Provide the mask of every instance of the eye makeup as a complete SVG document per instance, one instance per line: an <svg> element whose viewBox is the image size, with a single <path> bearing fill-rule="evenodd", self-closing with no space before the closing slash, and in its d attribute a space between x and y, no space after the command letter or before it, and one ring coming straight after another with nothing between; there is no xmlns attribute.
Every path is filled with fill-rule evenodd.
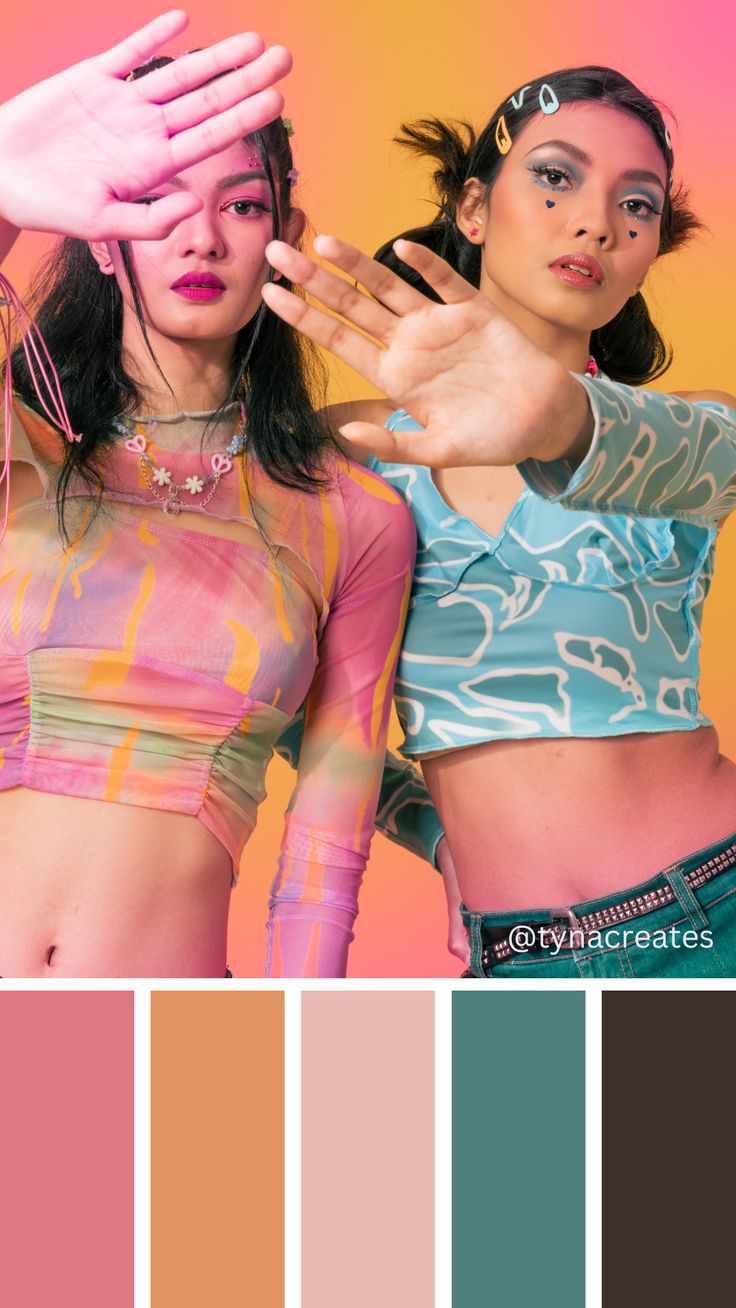
<svg viewBox="0 0 736 1308"><path fill-rule="evenodd" d="M529 171L534 175L533 182L547 190L559 192L569 191L575 181L579 180L574 170L568 166L553 162L541 162L528 165ZM639 221L648 221L656 216L661 216L662 210L658 208L654 196L645 193L640 196L632 196L621 202L622 206L637 205L642 207L637 211L628 208L624 210L628 218ZM563 178L565 184L551 180L555 178Z"/></svg>

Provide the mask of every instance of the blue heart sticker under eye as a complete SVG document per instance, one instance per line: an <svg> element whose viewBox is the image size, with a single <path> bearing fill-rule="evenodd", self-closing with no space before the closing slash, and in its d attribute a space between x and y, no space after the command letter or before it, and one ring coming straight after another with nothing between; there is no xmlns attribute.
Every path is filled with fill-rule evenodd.
<svg viewBox="0 0 736 1308"><path fill-rule="evenodd" d="M556 202L547 199L545 203L548 208L554 207Z"/></svg>
<svg viewBox="0 0 736 1308"><path fill-rule="evenodd" d="M634 239L638 236L638 232L630 230L629 234L632 239Z"/></svg>

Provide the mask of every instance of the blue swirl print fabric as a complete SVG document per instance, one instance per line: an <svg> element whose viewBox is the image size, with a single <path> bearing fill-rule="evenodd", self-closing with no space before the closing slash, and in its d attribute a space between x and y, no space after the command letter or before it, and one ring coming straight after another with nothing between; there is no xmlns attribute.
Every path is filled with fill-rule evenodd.
<svg viewBox="0 0 736 1308"><path fill-rule="evenodd" d="M600 736L691 729L711 723L700 711L698 695L700 618L711 579L716 528L697 523L566 508L524 488L497 535L493 537L445 503L428 468L370 460L369 464L400 492L414 513L419 541L415 578L394 694L406 739L401 751L408 758L501 738ZM387 425L394 430L422 430L403 409L390 416Z"/></svg>
<svg viewBox="0 0 736 1308"><path fill-rule="evenodd" d="M736 410L711 399L691 403L678 396L666 395L609 381L601 382L575 373L587 392L596 425L589 453L578 468L565 459L547 463L529 460L519 466L522 474L533 489L546 498L575 509L589 508L599 512L630 513L678 519L702 526L714 525L736 507Z"/></svg>

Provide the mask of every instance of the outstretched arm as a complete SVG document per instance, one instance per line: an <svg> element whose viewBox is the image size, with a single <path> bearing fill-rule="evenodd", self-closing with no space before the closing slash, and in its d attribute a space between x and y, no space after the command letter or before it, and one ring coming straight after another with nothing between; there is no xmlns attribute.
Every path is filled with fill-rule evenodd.
<svg viewBox="0 0 736 1308"><path fill-rule="evenodd" d="M392 432L373 422L350 422L340 429L354 444L373 451L382 461L441 466L518 465L534 489L572 508L680 517L701 523L723 516L736 501L736 433L732 396L707 392L675 397L569 373L537 347L488 300L431 251L403 240L396 243L397 253L443 296L439 305L354 248L331 237L320 237L314 245L319 254L367 289L368 295L281 242L268 246L268 259L332 312L326 312L271 284L262 293L273 310L345 361L412 414L425 431Z"/></svg>
<svg viewBox="0 0 736 1308"><path fill-rule="evenodd" d="M531 459L521 465L522 474L536 492L571 509L676 518L702 525L712 525L736 507L736 398L720 391L667 395L614 383L580 379L587 391L596 422L592 443L582 462L563 458L549 463Z"/></svg>

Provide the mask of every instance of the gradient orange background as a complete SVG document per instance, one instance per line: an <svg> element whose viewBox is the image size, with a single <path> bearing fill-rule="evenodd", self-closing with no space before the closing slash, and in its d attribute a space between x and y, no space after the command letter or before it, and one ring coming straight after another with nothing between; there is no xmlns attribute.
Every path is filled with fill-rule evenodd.
<svg viewBox="0 0 736 1308"><path fill-rule="evenodd" d="M694 7L684 0L621 0L606 7L540 0L519 4L466 0L437 16L418 0L346 4L333 0L254 0L248 6L228 0L191 0L191 26L170 52L207 44L247 25L261 31L266 39L290 45L296 65L286 85L287 111L294 120L300 198L316 230L333 232L371 251L387 238L428 217L426 176L390 142L401 120L426 113L466 117L482 125L502 98L533 77L569 65L600 62L617 68L673 110L678 124L672 130L678 176L688 181L695 206L710 230L692 249L670 257L649 279L649 301L656 319L675 348L675 363L658 385L663 390L712 388L736 392L730 295L736 283L733 226L736 185L733 163L733 56L736 16L730 3L707 0ZM440 879L425 865L377 836L364 887L350 967L352 976L455 976L461 967L444 949L444 907ZM130 0L123 18L93 0L70 0L59 8L46 0L28 0L3 15L3 95L10 96L36 80L112 43L159 12L149 0ZM247 853L232 912L229 962L236 975L260 975L264 966L266 901L280 837L280 822L292 781L289 770L277 760L270 775L270 795ZM720 728L723 752L736 754L736 702L731 686L732 597L736 586L736 529L728 525L721 539L715 582L705 614L704 707ZM5 269L21 290L32 261L47 245L45 238L27 234L14 251ZM333 368L333 399L371 393L365 383L343 369Z"/></svg>

